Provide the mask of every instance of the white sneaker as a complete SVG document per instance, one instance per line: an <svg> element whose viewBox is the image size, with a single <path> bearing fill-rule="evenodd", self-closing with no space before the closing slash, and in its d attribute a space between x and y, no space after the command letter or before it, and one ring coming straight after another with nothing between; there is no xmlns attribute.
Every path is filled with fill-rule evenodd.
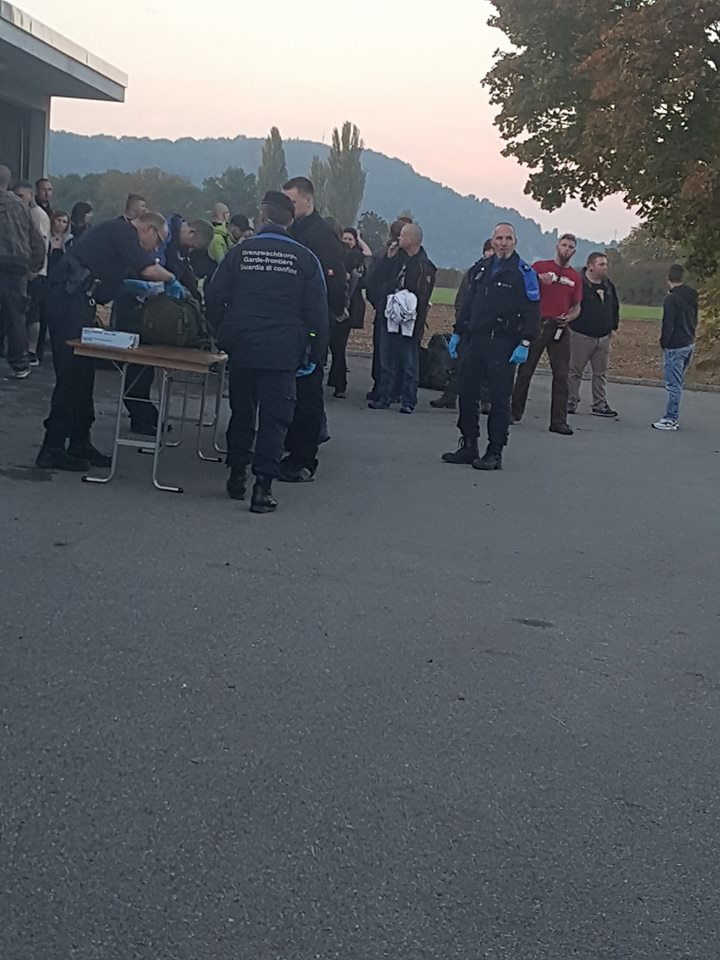
<svg viewBox="0 0 720 960"><path fill-rule="evenodd" d="M663 418L658 421L653 423L652 426L654 429L666 431L677 431L679 428L679 422L676 420L672 420L667 418Z"/></svg>

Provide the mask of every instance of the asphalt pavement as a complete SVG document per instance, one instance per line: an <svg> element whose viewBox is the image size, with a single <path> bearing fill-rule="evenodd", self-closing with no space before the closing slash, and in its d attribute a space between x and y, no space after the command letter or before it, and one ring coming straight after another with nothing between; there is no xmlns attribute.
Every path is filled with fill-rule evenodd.
<svg viewBox="0 0 720 960"><path fill-rule="evenodd" d="M107 486L85 486L76 475L39 472L32 467L52 384L45 367L23 382L0 380L0 507L3 524L0 665L0 954L1 960L482 960L711 960L720 943L720 602L718 598L720 395L686 393L679 433L657 434L649 425L664 412L662 390L612 385L609 396L621 419L602 421L581 408L572 439L548 434L549 380L536 377L525 422L513 428L503 472L485 474L439 461L457 442L452 412L430 410L425 391L413 417L366 409L367 362L354 358L348 400L327 400L331 434L314 484L277 486L280 508L275 516L257 516L224 495L225 467L196 460L190 440L163 455L162 478L183 484L183 496L153 490L148 457L122 450L118 476ZM114 374L98 376L97 446L107 447L112 427Z"/></svg>

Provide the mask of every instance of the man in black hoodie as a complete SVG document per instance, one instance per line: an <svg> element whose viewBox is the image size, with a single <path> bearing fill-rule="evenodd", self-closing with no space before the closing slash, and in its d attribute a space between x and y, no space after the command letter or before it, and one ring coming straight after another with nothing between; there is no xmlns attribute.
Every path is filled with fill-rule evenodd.
<svg viewBox="0 0 720 960"><path fill-rule="evenodd" d="M283 192L294 204L295 221L289 232L291 237L308 248L320 262L327 290L327 304L331 325L341 318L348 306L348 286L343 257L343 244L315 209L313 184L307 177L296 177L284 183ZM295 414L285 442L289 455L283 462L279 479L288 482L307 482L312 480L318 465L317 456L321 431L325 416L323 394L324 367L327 357L326 353L312 373L298 380Z"/></svg>
<svg viewBox="0 0 720 960"><path fill-rule="evenodd" d="M668 396L665 416L652 425L656 430L674 431L679 428L679 413L685 375L693 356L695 336L698 320L698 292L683 283L684 268L677 264L670 267L668 273L668 283L669 293L664 302L660 344L663 350L665 383Z"/></svg>
<svg viewBox="0 0 720 960"><path fill-rule="evenodd" d="M579 316L570 325L571 353L568 383L569 389L568 414L575 414L580 403L580 390L583 373L589 362L592 370L592 413L598 417L617 418L617 413L608 406L606 388L612 337L619 325L619 300L615 286L608 277L608 259L605 253L595 252L588 257L586 268L582 271L583 281L583 296Z"/></svg>

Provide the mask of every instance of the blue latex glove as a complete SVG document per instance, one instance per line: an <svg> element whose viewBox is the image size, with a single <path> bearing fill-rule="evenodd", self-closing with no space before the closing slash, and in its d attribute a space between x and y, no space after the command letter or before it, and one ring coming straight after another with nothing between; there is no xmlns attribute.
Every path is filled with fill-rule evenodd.
<svg viewBox="0 0 720 960"><path fill-rule="evenodd" d="M529 348L522 345L518 345L513 352L509 361L512 364L521 365L528 361Z"/></svg>
<svg viewBox="0 0 720 960"><path fill-rule="evenodd" d="M455 333L453 333L448 344L448 353L452 359L458 359L458 347L461 339L459 335Z"/></svg>
<svg viewBox="0 0 720 960"><path fill-rule="evenodd" d="M165 294L169 296L173 299L179 301L185 298L186 294L186 291L177 279L173 278L174 279L165 283Z"/></svg>
<svg viewBox="0 0 720 960"><path fill-rule="evenodd" d="M126 279L123 283L125 290L130 294L137 297L146 298L152 295L153 291L153 285L149 282L136 279Z"/></svg>
<svg viewBox="0 0 720 960"><path fill-rule="evenodd" d="M316 368L316 363L311 362L300 368L296 371L296 378L299 378L307 376L313 373Z"/></svg>

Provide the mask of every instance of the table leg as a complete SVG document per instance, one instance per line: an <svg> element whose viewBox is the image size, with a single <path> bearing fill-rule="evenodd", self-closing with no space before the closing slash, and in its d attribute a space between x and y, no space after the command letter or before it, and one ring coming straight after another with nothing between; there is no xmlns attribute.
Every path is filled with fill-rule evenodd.
<svg viewBox="0 0 720 960"><path fill-rule="evenodd" d="M196 451L199 458L203 461L221 463L223 458L219 457L206 456L203 452L202 447L202 432L204 426L215 426L215 419L209 424L204 424L204 416L206 403L208 382L211 374L208 372L203 381L200 404L200 408L197 431L197 442Z"/></svg>
<svg viewBox="0 0 720 960"><path fill-rule="evenodd" d="M153 461L152 481L156 489L167 492L184 493L183 488L161 484L158 479L158 460L163 447L163 434L166 428L166 422L168 414L168 404L172 377L168 373L167 369L163 368L162 372L160 398Z"/></svg>
<svg viewBox="0 0 720 960"><path fill-rule="evenodd" d="M89 483L107 483L114 478L117 463L119 446L119 440L122 420L123 406L123 402L126 390L127 371L128 365L123 363L120 370L120 386L114 433L112 456L112 461L109 475L103 478L88 476L83 476L81 481Z"/></svg>

